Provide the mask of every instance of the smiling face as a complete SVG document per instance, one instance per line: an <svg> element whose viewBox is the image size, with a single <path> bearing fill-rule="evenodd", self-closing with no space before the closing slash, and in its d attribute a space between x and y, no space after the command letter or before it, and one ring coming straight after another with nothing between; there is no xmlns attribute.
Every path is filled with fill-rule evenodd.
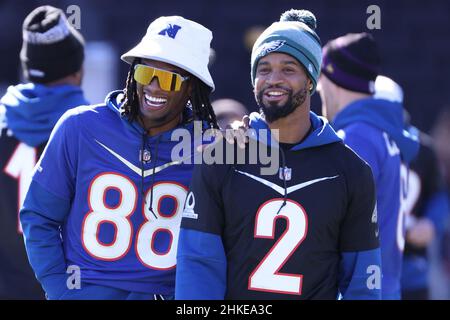
<svg viewBox="0 0 450 320"><path fill-rule="evenodd" d="M266 121L270 123L274 121L287 116L293 112L300 106L304 104L309 97L308 89L311 85L311 81L308 77L302 65L294 58L288 54L280 53L271 53L259 60L256 70L254 91L256 100L265 115Z"/></svg>
<svg viewBox="0 0 450 320"><path fill-rule="evenodd" d="M155 133L172 129L180 122L182 114L187 103L192 89L190 80L183 81L179 91L166 91L161 88L157 78L155 76L148 85L143 85L137 82L137 93L139 100L139 107L143 122L146 129L150 129ZM183 77L189 76L188 72L180 68L167 63L147 59L143 59L140 63L148 66L180 74Z"/></svg>

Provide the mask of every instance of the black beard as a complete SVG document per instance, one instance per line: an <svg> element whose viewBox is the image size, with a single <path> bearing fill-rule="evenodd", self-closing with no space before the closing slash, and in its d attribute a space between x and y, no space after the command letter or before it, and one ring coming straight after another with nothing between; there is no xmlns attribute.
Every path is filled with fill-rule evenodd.
<svg viewBox="0 0 450 320"><path fill-rule="evenodd" d="M277 102L271 103L269 105L265 105L262 101L263 101L263 92L270 88L263 89L257 94L256 99L257 103L260 108L260 110L264 115L267 122L271 123L279 119L287 116L296 110L300 106L305 102L307 94L307 81L305 84L297 93L293 94L292 90L285 88L282 89L288 92L288 97L287 102L283 105L277 107ZM271 89L275 89L275 87Z"/></svg>

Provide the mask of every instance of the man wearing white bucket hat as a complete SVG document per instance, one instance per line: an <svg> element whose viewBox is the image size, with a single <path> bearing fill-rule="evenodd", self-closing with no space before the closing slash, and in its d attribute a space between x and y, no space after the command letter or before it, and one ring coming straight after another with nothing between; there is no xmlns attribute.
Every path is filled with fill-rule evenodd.
<svg viewBox="0 0 450 320"><path fill-rule="evenodd" d="M29 260L49 299L169 299L173 297L177 246L180 220L192 171L194 165L171 160L171 151L178 142L171 139L174 129L186 129L192 134L194 118L200 120L207 126L218 128L209 97L215 86L208 69L208 64L212 32L198 23L177 16L158 18L150 24L145 35L139 44L120 58L131 65L125 89L110 93L103 104L72 109L61 118L36 168L31 185L21 212L21 218ZM192 154L182 155L189 158Z"/></svg>

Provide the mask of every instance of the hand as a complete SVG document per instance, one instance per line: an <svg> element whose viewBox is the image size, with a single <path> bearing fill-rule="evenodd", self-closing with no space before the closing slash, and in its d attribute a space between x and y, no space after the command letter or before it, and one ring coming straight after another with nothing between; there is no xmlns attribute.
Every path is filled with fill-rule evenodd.
<svg viewBox="0 0 450 320"><path fill-rule="evenodd" d="M203 144L197 148L197 152L201 152L205 150L209 145L209 148L213 147L217 143L221 142L224 137L228 143L233 144L236 142L239 148L244 149L247 142L248 144L248 137L246 133L249 128L249 124L250 120L246 114L241 121L235 121L228 125L225 130L211 129L211 132L214 137L214 141L209 144Z"/></svg>
<svg viewBox="0 0 450 320"><path fill-rule="evenodd" d="M234 121L226 127L226 131L222 132L225 136L228 143L233 144L236 139L239 148L244 149L245 145L248 141L247 131L249 128L249 124L250 120L248 115L244 115L241 121Z"/></svg>
<svg viewBox="0 0 450 320"><path fill-rule="evenodd" d="M425 248L430 244L433 239L435 235L435 231L433 223L427 218L421 218L407 231L406 238L407 242L417 247L421 248Z"/></svg>

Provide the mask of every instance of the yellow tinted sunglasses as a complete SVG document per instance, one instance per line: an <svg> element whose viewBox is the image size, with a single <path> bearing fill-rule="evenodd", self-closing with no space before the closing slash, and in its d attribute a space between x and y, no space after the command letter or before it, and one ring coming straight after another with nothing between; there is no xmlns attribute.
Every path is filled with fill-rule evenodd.
<svg viewBox="0 0 450 320"><path fill-rule="evenodd" d="M159 85L162 90L169 91L179 91L181 87L183 81L184 81L190 78L188 76L184 77L177 73L152 67L146 65L140 64L136 64L134 71L134 79L142 85L146 85L150 84L154 77L157 77Z"/></svg>

